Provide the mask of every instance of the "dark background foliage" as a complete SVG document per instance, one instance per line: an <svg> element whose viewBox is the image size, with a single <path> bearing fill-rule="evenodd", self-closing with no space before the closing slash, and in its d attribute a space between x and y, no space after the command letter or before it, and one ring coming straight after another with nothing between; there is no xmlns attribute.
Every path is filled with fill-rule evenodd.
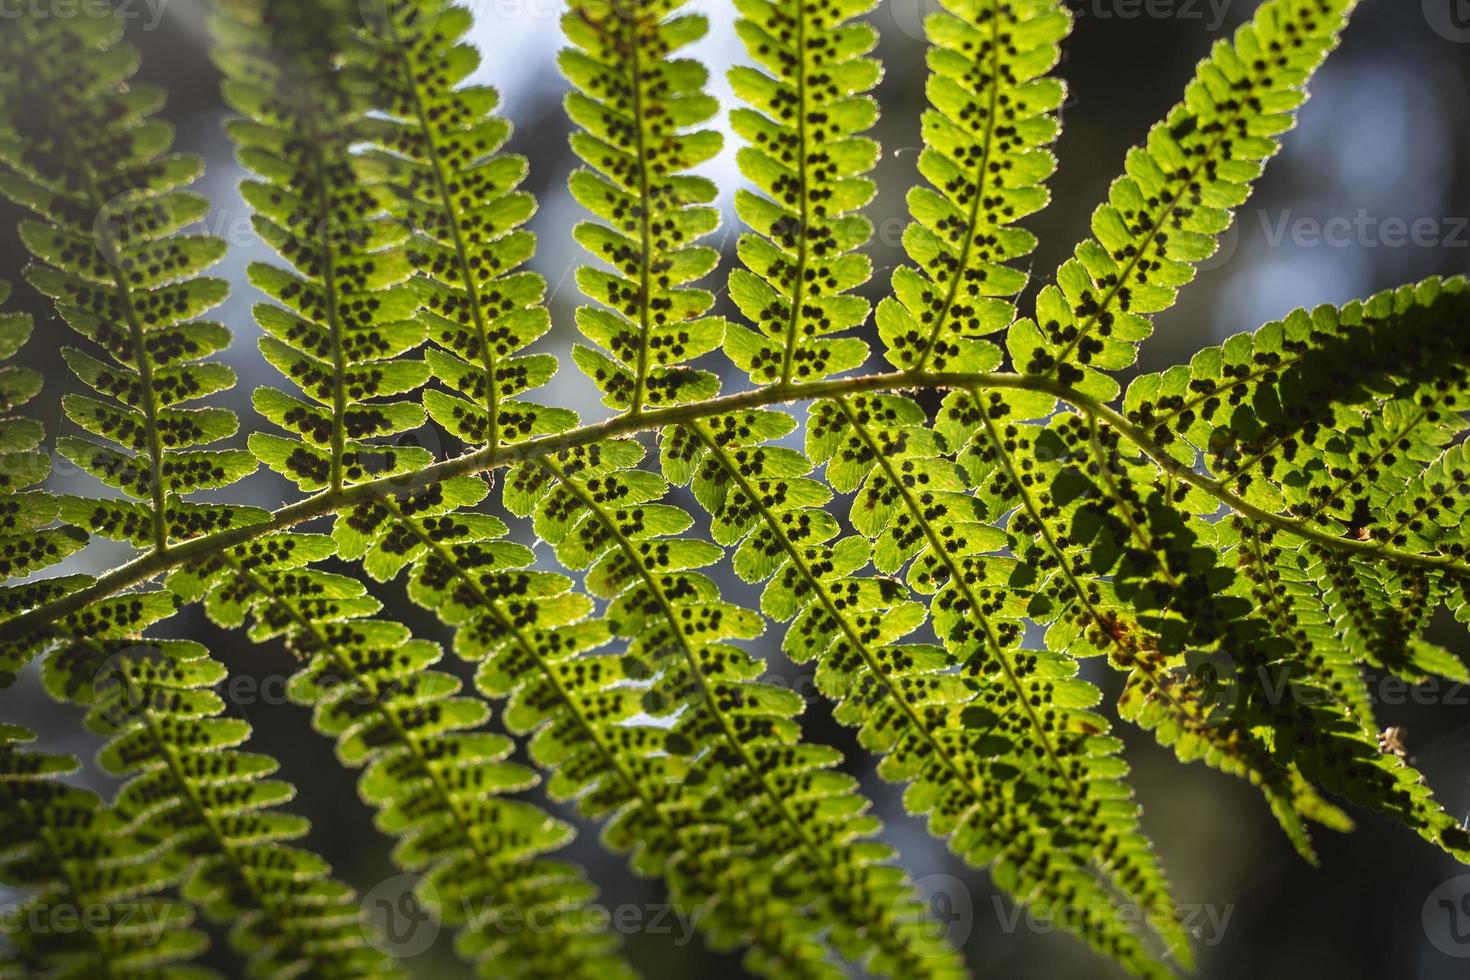
<svg viewBox="0 0 1470 980"><path fill-rule="evenodd" d="M1322 72L1300 125L1214 258L1144 348L1141 368L1154 371L1299 306L1343 301L1432 274L1470 272L1470 5L1464 0L1366 0L1337 55ZM1295 857L1251 787L1198 766L1181 767L1147 737L1124 727L1147 830L1156 838L1180 900L1198 916L1203 979L1331 977L1346 980L1459 980L1470 974L1470 942L1455 946L1437 898L1470 894L1470 877L1459 890L1435 891L1467 871L1409 834L1363 814L1356 835L1318 837L1323 866L1314 870ZM1253 11L1251 0L1072 0L1078 21L1061 69L1070 86L1052 208L1027 223L1042 238L1032 268L1041 282L1086 231L1089 214L1121 167L1124 153L1177 100L1198 58ZM560 44L555 0L472 0L485 65L480 76L500 87L517 130L513 146L532 160L528 188L540 198L538 266L551 285L556 330L544 343L565 353L572 340L571 313L579 299L569 273L585 260L569 234L580 214L563 187L572 165L553 54ZM250 427L249 390L268 376L255 350L244 264L266 256L235 189L240 177L221 129L224 117L198 0L123 0L131 38L144 52L143 77L168 85L181 148L204 154L210 170L199 188L217 204L208 226L232 245L223 270L237 285L223 318L237 333L229 358L243 380L231 403ZM231 707L257 726L256 747L276 755L300 791L295 807L316 823L312 841L372 902L402 891L350 773L336 764L302 709L283 703L281 681L294 667L286 654L217 631L196 614L185 614L167 628L204 641L237 672ZM808 737L845 748L888 824L888 834L966 946L977 975L1059 979L1116 975L1079 944L1008 908L979 873L963 867L901 810L896 792L878 782L850 737L815 696L806 715ZM922 0L888 0L871 16L883 37L880 198L868 211L878 230L872 253L878 272L866 292L876 301L897 262L923 107ZM740 976L737 957L714 957L660 911L661 888L632 878L587 828L571 851L604 886L603 902L621 915L633 959L650 976ZM1377 685L1383 722L1405 726L1410 750L1451 812L1470 812L1470 690ZM48 746L91 758L97 745L82 732L78 713L46 701L32 672L4 698L6 716L41 729ZM699 49L723 95L723 69L741 58L725 2L698 0L715 25ZM41 328L29 356L37 366L56 366L65 328L22 288ZM589 419L602 414L588 387L567 370L544 400L576 407ZM408 963L424 977L464 976L444 936ZM0 276L17 280L23 261L13 230L17 213L0 205ZM389 610L424 635L445 640L443 628L401 598L396 586L379 591ZM259 474L245 487L253 502L270 507L289 497L283 480ZM775 671L808 691L811 678L796 676L770 635L761 644ZM63 570L103 569L119 553L96 544ZM1464 629L1447 621L1436 637L1466 657L1470 648ZM731 191L739 178L729 151L707 171ZM737 231L726 192L722 245L730 259ZM48 371L47 405L63 394L65 371ZM82 487L90 478L59 470L55 488ZM1116 677L1084 667L1116 694ZM754 597L734 581L725 583L735 599Z"/></svg>

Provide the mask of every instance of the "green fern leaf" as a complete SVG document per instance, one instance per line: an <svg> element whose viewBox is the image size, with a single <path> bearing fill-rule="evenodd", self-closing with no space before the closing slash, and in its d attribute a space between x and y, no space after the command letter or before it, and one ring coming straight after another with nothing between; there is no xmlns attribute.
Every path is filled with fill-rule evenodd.
<svg viewBox="0 0 1470 980"><path fill-rule="evenodd" d="M135 833L147 833L188 863L181 892L214 922L230 925L230 944L245 960L249 977L308 976L330 978L386 977L399 975L388 959L366 943L353 890L329 876L328 865L313 853L284 842L302 837L310 828L306 819L271 809L295 794L290 784L268 778L278 766L273 758L236 749L251 733L245 721L220 717L225 704L211 688L224 681L227 671L199 645L184 641L150 640L103 659L86 698L96 704L88 716L89 727L110 737L99 758L103 768L114 775L130 777L118 794L115 810Z"/></svg>
<svg viewBox="0 0 1470 980"><path fill-rule="evenodd" d="M925 412L911 400L890 396L860 396L816 403L807 429L807 455L827 464L827 478L836 491L856 492L849 517L856 529L874 542L874 567L887 574L908 566L907 584L931 599L934 630L946 650L945 666L957 669L971 698L967 710L974 721L996 740L991 754L999 777L1024 780L1028 822L1054 835L1056 849L1040 852L1043 862L1070 848L1070 862L1097 873L1103 889L1114 888L1143 913L1179 963L1191 962L1190 948L1150 843L1139 828L1137 808L1123 780L1127 770L1106 719L1091 710L1101 698L1097 688L1076 676L1077 662L1060 649L1022 649L1023 621L1028 609L1011 588L1010 561L993 554L1008 545L1008 537L989 524L1009 508L988 511L965 492L966 481L960 468L946 457L946 440L925 424ZM1090 942L1113 953L1142 975L1158 975L1162 970L1120 925L1106 902L1086 905L1079 932Z"/></svg>
<svg viewBox="0 0 1470 980"><path fill-rule="evenodd" d="M1158 473L1153 462L1124 447L1120 435L1100 421L1069 413L1044 426L1013 427L1003 435L1025 459L1034 460L1031 471L1050 478L1050 490L1038 495L1043 505L1068 509L1071 535L1089 548L1094 572L1113 575L1115 592L1128 602L1165 657L1204 655L1220 658L1214 669L1224 687L1223 712L1241 728L1268 724L1279 764L1296 768L1311 784L1393 817L1454 854L1464 854L1470 839L1457 821L1438 807L1420 775L1395 755L1381 753L1373 731L1364 729L1353 711L1336 707L1345 696L1350 706L1355 696L1297 666L1312 659L1313 649L1292 649L1297 637L1276 602L1247 576L1234 574L1219 552L1235 547L1240 518L1221 524L1206 522L1175 502L1188 499ZM1326 815L1329 826L1342 822L1340 816L1322 813L1310 797L1306 816ZM1286 824L1281 804L1273 799L1273 808Z"/></svg>
<svg viewBox="0 0 1470 980"><path fill-rule="evenodd" d="M508 977L631 977L610 936L586 924L595 922L582 907L596 896L577 867L541 856L565 844L573 830L533 804L501 798L537 782L531 770L505 760L513 745L505 736L479 730L490 714L483 700L459 694L460 682L450 674L428 668L442 656L438 645L413 638L402 624L368 618L382 607L358 581L312 567L335 552L331 537L280 533L228 550L173 572L168 584L187 601L203 600L208 615L222 626L245 629L256 643L281 636L306 664L287 684L291 699L314 709L314 727L337 740L337 755L344 765L365 768L359 787L364 800L378 809L377 826L398 839L393 858L402 869L424 875L423 903L447 923L461 926L456 950L483 972ZM505 915L534 915L554 909L551 928L504 929L499 924Z"/></svg>
<svg viewBox="0 0 1470 980"><path fill-rule="evenodd" d="M151 118L164 100L160 90L128 81L137 66L136 52L119 42L122 21L109 12L86 11L79 17L36 15L19 18L5 34L5 83L0 85L0 192L33 212L36 219L21 223L20 235L38 262L27 277L77 332L102 348L108 361L69 347L62 352L76 376L101 397L69 395L62 401L65 414L92 438L65 437L56 443L60 454L129 498L105 503L65 500L60 511L65 520L97 534L155 549L199 535L264 519L259 509L183 502L184 494L229 486L258 466L248 452L204 448L234 435L239 423L227 409L181 406L234 385L231 369L201 360L229 343L225 328L195 319L226 299L227 283L199 275L223 256L226 244L216 236L176 233L208 210L202 199L182 188L198 177L203 165L195 158L169 154L172 127ZM53 530L41 534L54 545L69 532ZM85 52L83 68L72 64Z"/></svg>
<svg viewBox="0 0 1470 980"><path fill-rule="evenodd" d="M841 755L827 747L803 744L795 718L804 707L796 693L758 680L764 665L730 641L753 639L765 629L761 616L721 599L716 583L697 570L721 559L723 549L710 542L675 536L691 527L689 514L662 502L670 488L663 476L635 468L645 453L637 442L609 441L543 458L515 469L508 478L503 502L513 514L532 517L538 537L554 545L559 562L571 570L584 570L587 591L608 600L607 629L628 642L621 670L649 680L641 708L654 716L674 715L672 733L690 766L681 788L693 797L679 802L721 825L722 845L741 849L743 873L780 890L792 907L831 927L830 940L840 952L876 973L898 976L951 976L963 969L919 918L919 902L900 870L888 864L889 848L865 840L880 827L849 778L832 771Z"/></svg>
<svg viewBox="0 0 1470 980"><path fill-rule="evenodd" d="M573 151L588 165L571 175L571 195L605 223L583 222L573 232L579 244L614 271L586 265L576 273L581 292L602 306L585 306L576 311L579 329L602 350L579 345L572 352L577 366L596 383L608 406L637 414L647 407L698 401L718 394L719 381L712 373L687 367L688 362L719 347L726 331L723 319L704 316L715 300L711 292L687 286L715 269L719 253L695 241L717 228L716 188L709 180L683 172L713 157L721 149L722 136L711 130L687 131L717 113L718 103L702 91L708 73L700 62L668 56L705 35L708 21L700 14L675 14L683 0L659 0L612 6L578 0L562 18L563 31L574 46L563 50L558 63L573 87L566 100L567 114L580 129L571 138Z"/></svg>
<svg viewBox="0 0 1470 980"><path fill-rule="evenodd" d="M30 339L33 326L30 318L22 313L0 312L0 413L0 484L6 495L0 506L0 582L27 576L58 563L85 546L88 536L84 530L65 524L56 526L61 504L51 493L33 488L48 476L51 462L41 447L46 432L38 420L8 414L28 403L40 393L44 379L37 371L8 363ZM0 309L7 303L12 289L8 282L0 281Z"/></svg>
<svg viewBox="0 0 1470 980"><path fill-rule="evenodd" d="M1357 0L1267 0L1232 40L1219 40L1187 88L1184 101L1150 132L1146 146L1129 151L1125 175L1112 185L1108 202L1093 212L1092 238L1084 241L1037 300L1035 320L1020 320L1008 330L1007 343L1013 363L1025 373L1047 376L1086 394L1109 400L1118 392L1117 383L1103 372L1125 369L1135 361L1138 344L1152 332L1151 316L1173 305L1179 288L1193 279L1195 264L1210 256L1231 220L1230 210L1244 203L1266 160L1279 150L1279 135L1293 124L1293 112L1305 98L1303 88L1336 41Z"/></svg>
<svg viewBox="0 0 1470 980"><path fill-rule="evenodd" d="M1210 685L1212 663L1180 655L1180 635L1188 625L1165 620L1159 603L1141 603L1135 594L1151 569L1165 577L1156 587L1161 592L1179 585L1145 555L1143 565L1106 577L1113 561L1133 544L1132 529L1108 518L1107 502L1087 508L1087 499L1062 487L1064 465L1046 451L1033 449L1038 431L1007 418L1001 405L979 396L956 393L947 398L939 426L951 444L967 447L961 455L969 477L993 513L1020 506L1010 523L1013 549L1031 571L1021 577L1035 591L1027 614L1047 626L1046 647L1080 658L1100 655L1129 678L1118 705L1121 716L1151 731L1183 761L1204 760L1223 771L1246 778L1260 786L1283 828L1306 857L1316 858L1300 820L1304 815L1342 831L1351 827L1347 817L1321 799L1295 768L1275 760L1269 742L1230 714L1234 705Z"/></svg>
<svg viewBox="0 0 1470 980"><path fill-rule="evenodd" d="M508 700L503 721L514 734L530 736L530 755L549 775L548 794L558 801L575 801L584 817L606 821L602 840L615 851L630 852L636 872L665 875L680 909L722 950L748 944L747 965L770 976L840 977L821 942L820 923L800 918L763 880L745 875L741 852L725 844L732 830L680 795L690 772L685 741L664 727L640 723L649 676L616 654L598 652L612 637L607 621L593 616L594 603L560 574L528 569L535 557L529 548L502 540L508 528L493 516L455 510L479 504L489 493L484 482L466 477L358 506L335 526L339 558L361 558L368 575L387 580L407 568L409 596L456 629L455 650L464 659L477 664L476 685L488 697Z"/></svg>
<svg viewBox="0 0 1470 980"><path fill-rule="evenodd" d="M499 97L492 87L460 84L479 64L479 54L462 39L472 20L469 11L441 0L388 0L371 15L368 68L378 85L375 102L393 118L369 123L368 135L383 149L372 156L394 189L387 208L416 231L407 252L415 269L429 337L438 346L425 356L434 377L450 390L425 392L424 403L432 419L468 444L497 446L565 430L577 422L575 413L530 402L518 396L547 383L558 369L555 356L522 352L550 328L550 315L544 307L545 281L536 273L516 270L534 254L535 236L521 227L536 210L533 196L516 188L528 170L525 158L496 152L511 134L510 123L493 114Z"/></svg>
<svg viewBox="0 0 1470 980"><path fill-rule="evenodd" d="M228 126L242 164L260 177L242 186L257 231L296 271L256 262L250 269L251 282L278 304L257 306L255 319L265 333L259 345L266 360L299 388L305 399L264 387L255 394L255 408L288 435L251 434L250 449L264 464L307 490L332 489L413 470L432 463L432 454L417 446L374 443L419 427L426 416L413 402L384 400L416 391L428 379L427 365L402 357L425 340L417 295L408 282L414 269L404 245L408 232L387 212L390 195L381 178L349 151L365 134L364 116L373 105L361 93L368 83L360 66L338 67L339 51L359 47L351 35L353 5L337 2L302 4L277 0L226 0L213 22L217 60L226 78L225 97L243 117Z"/></svg>
<svg viewBox="0 0 1470 980"><path fill-rule="evenodd" d="M0 926L13 949L0 957L0 976L8 980L35 977L134 977L161 980L208 980L218 974L186 963L208 947L207 937L193 926L190 907L158 896L177 876L177 871L159 859L155 846L128 831L124 821L92 792L57 781L77 768L75 758L40 753L23 747L35 735L19 726L0 723L0 838L7 842L0 860L0 884L23 891L24 898L0 919Z"/></svg>
<svg viewBox="0 0 1470 980"><path fill-rule="evenodd" d="M927 93L932 107L923 116L924 147L919 158L919 171L933 187L916 187L907 194L912 221L903 236L906 252L919 268L901 267L892 276L893 295L879 303L876 321L888 361L902 370L987 371L1002 363L999 347L985 338L1006 328L1016 318L1013 298L1025 286L1026 274L1006 264L1031 253L1036 238L1014 223L1045 206L1050 196L1042 183L1056 168L1049 146L1057 136L1064 85L1045 75L1060 60L1059 43L1072 28L1064 5L1050 0L985 0L971 4L946 0L944 13L931 14L924 25L930 42Z"/></svg>
<svg viewBox="0 0 1470 980"><path fill-rule="evenodd" d="M172 616L179 608L177 597L167 590L150 590L111 596L85 604L80 610L61 615L28 629L9 629L0 642L0 687L12 684L20 669L46 653L42 667L45 684L59 699L75 701L77 692L85 689L105 658L135 645L146 629ZM87 576L67 576L6 587L0 595L0 601L11 616L86 589L96 581Z"/></svg>
<svg viewBox="0 0 1470 980"><path fill-rule="evenodd" d="M1317 655L1340 664L1322 676L1360 689L1353 664L1368 664L1418 678L1428 672L1415 659L1428 655L1453 676L1456 662L1427 648L1421 636L1431 613L1466 577L1404 566L1401 553L1460 561L1464 551L1411 548L1407 533L1433 497L1427 465L1443 457L1462 430L1470 352L1463 331L1445 328L1470 315L1470 285L1459 279L1430 280L1342 307L1302 311L1199 353L1188 366L1138 378L1130 386L1123 402L1126 419L1181 462L1201 451L1212 474L1247 503L1319 529L1326 541L1276 540L1266 545L1272 560L1252 559L1250 567L1273 581L1293 580L1307 605L1325 607L1325 616L1298 609L1293 615L1315 616L1328 632L1316 641ZM1345 553L1328 543L1343 536L1363 541L1362 551ZM1243 538L1247 544L1270 531L1257 523Z"/></svg>
<svg viewBox="0 0 1470 980"><path fill-rule="evenodd" d="M950 1L927 21L927 112L901 267L874 318L892 373L837 378L866 364L868 205L879 65L866 0L735 0L736 27L752 63L732 71L744 233L728 286L745 326L712 317L716 187L692 173L720 150L704 66L678 53L708 29L677 0L611 8L578 0L562 20L576 199L596 217L573 231L599 264L581 268L576 362L615 414L592 425L530 399L559 369L556 356L530 352L552 326L528 224L536 206L492 89L475 84L470 14L451 0L222 1L212 24L255 228L284 261L251 266L263 357L295 386L254 392L255 409L279 434L251 433L248 451L215 448L237 432L233 414L195 404L235 383L214 355L230 334L201 318L226 295L205 273L223 246L187 232L209 205L185 189L200 167L178 155L114 16L25 14L0 42L0 192L36 215L21 226L33 284L91 344L61 355L85 388L60 402L79 431L57 446L113 492L93 499L48 496L41 426L7 414L36 397L39 376L4 364L30 336L27 319L0 315L0 684L35 660L52 695L89 706L107 770L126 778L115 808L40 776L68 766L12 747L27 733L0 729L2 818L26 843L0 860L39 900L103 889L102 905L157 890L171 886L229 933L250 975L396 976L366 940L351 892L296 841L307 825L278 808L294 794L211 690L226 674L196 643L145 637L186 602L259 643L279 639L302 660L288 691L336 746L426 906L458 932L457 952L482 976L632 976L581 869L554 857L574 828L518 794L536 788L589 821L638 874L664 878L672 902L718 951L744 947L746 969L770 977L963 976L836 750L802 741L803 698L770 680L756 646L770 621L903 800L963 861L1140 977L1190 968L1189 942L1128 784L1128 766L1084 659L1120 672L1116 714L1176 753L1256 784L1294 846L1315 861L1309 825L1351 829L1329 794L1400 822L1461 860L1470 857L1470 833L1437 805L1396 728L1380 730L1365 674L1470 682L1470 667L1426 635L1442 606L1470 624L1469 451L1464 447L1470 281L1436 278L1342 307L1302 311L1120 389L1116 379L1249 193L1356 0L1269 0L1201 65L1180 106L1134 151L1075 254L1040 291L1034 319L1015 319L1035 240L1019 223L1046 205L1064 85L1050 75L1073 19L1057 0ZM69 949L45 928L26 933L0 974L191 976L202 935L185 927L176 944L138 949L135 932L106 929ZM508 736L487 729L490 711L364 584L402 579L408 599L438 617ZM271 513L193 494L227 490L262 462L309 493ZM97 576L32 577L82 548L88 533L131 543L139 553ZM726 600L711 569L725 563L760 592L759 612ZM725 397L709 364L720 347L754 385ZM416 445L425 426L468 447L443 461ZM552 927L503 927L547 909Z"/></svg>
<svg viewBox="0 0 1470 980"><path fill-rule="evenodd" d="M952 669L957 662L945 649L900 641L923 625L928 615L902 582L886 576L857 577L870 560L881 570L896 571L924 545L892 523L875 532L876 543L860 535L837 540L839 525L823 507L831 492L806 476L813 464L796 451L767 444L795 429L795 420L781 412L749 412L677 429L664 445L665 469L681 480L692 479L694 494L712 515L716 542L736 546L732 564L742 579L766 583L761 608L776 621L792 621L782 646L798 664L816 659L819 691L838 703L837 720L859 727L862 746L881 756L879 774L909 785L904 798L909 811L929 815L929 829L974 865L990 867L996 880L1014 896L1048 906L1088 910L1074 926L1085 940L1144 974L1159 975L1144 947L1110 918L1113 900L1082 858L1056 849L1067 832L1046 825L1063 823L1062 814L1019 800L1044 798L1017 790L1014 803L1001 802L1000 788L1021 776L1014 757L1022 750L973 680ZM916 562L909 580L921 593L932 593L948 572L936 567L944 561L963 562L969 586L1014 607L1021 597L1000 595L1018 573L1014 559L980 554L1003 546L1006 535L985 523L944 523L946 559L927 553ZM974 510L975 500L934 480L925 505L953 501L957 513ZM855 510L854 523L873 526ZM953 613L936 612L953 624Z"/></svg>
<svg viewBox="0 0 1470 980"><path fill-rule="evenodd" d="M828 336L862 324L869 314L868 302L846 293L871 278L871 261L853 252L871 237L871 222L855 212L871 200L876 187L865 175L878 160L878 144L861 134L877 120L877 103L868 93L882 74L877 60L863 56L877 44L877 34L868 24L848 22L874 7L870 0L843 0L818 6L789 0L740 0L737 31L758 67L738 66L728 74L733 91L752 108L733 110L730 122L747 143L738 156L742 171L763 192L737 191L736 210L754 233L741 236L739 252L746 269L730 273L729 294L757 331L733 324L726 330L725 351L758 384L816 380L863 365L868 346L857 338Z"/></svg>

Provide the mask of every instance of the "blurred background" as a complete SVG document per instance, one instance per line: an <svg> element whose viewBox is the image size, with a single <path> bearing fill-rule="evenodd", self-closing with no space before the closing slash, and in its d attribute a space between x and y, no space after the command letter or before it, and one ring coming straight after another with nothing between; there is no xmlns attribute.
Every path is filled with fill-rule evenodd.
<svg viewBox="0 0 1470 980"><path fill-rule="evenodd" d="M1338 303L1431 274L1470 273L1470 0L1366 0L1339 51L1320 75L1299 126L1212 259L1144 348L1140 369L1153 371L1303 305ZM1353 836L1319 835L1320 870L1295 857L1252 787L1199 766L1181 767L1147 737L1122 727L1145 818L1199 937L1200 977L1219 980L1333 977L1337 980L1463 980L1470 975L1470 873L1412 835L1363 813ZM1071 0L1078 20L1060 69L1070 85L1051 208L1026 223L1041 236L1032 291L1070 252L1131 146L1177 101L1197 60L1255 10L1254 0ZM221 131L226 116L209 56L202 0L121 0L131 39L144 51L142 77L168 85L179 147L206 157L208 174L197 188L217 204L207 230L227 238L232 251L218 271L237 287L220 316L237 334L228 355L242 382L225 400L250 427L249 392L278 380L257 355L250 306L259 298L243 279L248 261L275 259L255 238L236 187L243 176ZM542 346L565 354L574 338L572 311L580 302L570 273L586 260L570 236L581 211L564 190L572 164L554 56L560 44L558 0L469 0L478 20L473 39L485 57L477 79L498 85L516 133L511 147L532 161L527 188L538 197L539 269L549 281L556 328ZM204 640L237 674L231 708L257 726L253 746L276 755L300 791L293 808L315 822L311 841L369 899L400 894L408 883L387 862L388 843L355 795L356 775L335 764L330 745L280 693L294 663L283 651L215 631L199 614L185 612L165 632ZM888 826L886 834L932 899L937 921L964 945L977 976L1056 980L1118 976L1075 941L1016 911L902 812L897 792L874 779L869 762L814 695L805 718L809 738L842 747ZM878 270L865 292L876 302L901 256L905 190L914 183L925 72L921 24L935 0L885 0L870 17L882 35L879 198L868 211L878 230L870 253ZM624 942L648 977L742 977L738 956L712 956L675 916L662 913L663 893L598 846L596 828L585 827L570 851L603 887L602 902L631 926ZM1377 684L1383 723L1405 726L1409 750L1451 812L1470 813L1470 690ZM2 716L40 729L46 747L92 758L96 748L75 711L48 701L32 670L0 698ZM69 332L26 286L16 291L39 323L27 360L48 370L43 415L55 435L66 375L55 352ZM729 101L724 71L743 59L727 1L693 0L712 19L712 33L692 51L710 66L714 93ZM450 954L449 938L426 925L398 949L420 977L469 976ZM721 290L738 232L730 201L739 181L731 139L725 154L702 169L723 186L725 268L707 283ZM575 407L590 421L605 414L588 385L567 365L543 401ZM0 203L0 277L17 280L25 260L13 232L19 213ZM378 594L423 636L448 640L444 630L389 586ZM282 480L262 472L245 485L246 502L273 507L295 494ZM96 543L59 571L106 569L123 552ZM777 653L778 634L761 642L775 673L809 693L812 685ZM1445 621L1434 638L1470 658L1465 630ZM62 470L52 479L56 489L95 492L91 478ZM753 603L756 592L730 580L730 598ZM1117 677L1088 668L1089 675L1115 695ZM90 768L82 777L107 790Z"/></svg>

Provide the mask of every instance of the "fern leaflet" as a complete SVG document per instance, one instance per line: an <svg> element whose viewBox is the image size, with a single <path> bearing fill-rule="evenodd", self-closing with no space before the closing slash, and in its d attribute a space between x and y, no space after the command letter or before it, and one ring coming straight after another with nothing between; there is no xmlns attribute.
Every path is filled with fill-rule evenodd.
<svg viewBox="0 0 1470 980"><path fill-rule="evenodd" d="M612 5L578 1L563 18L563 31L574 46L563 50L558 63L573 87L566 100L567 114L581 129L572 135L572 148L588 166L571 175L571 195L606 224L583 222L573 231L578 243L615 271L586 266L578 270L577 281L585 295L603 305L578 308L577 325L603 352L579 344L572 352L577 366L596 383L608 406L636 415L647 407L699 401L714 396L720 387L716 375L689 367L687 362L720 346L726 328L722 319L702 316L715 301L709 291L686 287L716 267L718 252L693 243L716 228L719 213L709 206L717 191L709 180L682 172L716 155L723 141L717 131L685 131L713 116L719 105L702 90L708 73L697 60L670 58L668 54L701 38L708 28L703 15L675 13L683 0L660 0Z"/></svg>
<svg viewBox="0 0 1470 980"><path fill-rule="evenodd" d="M110 737L99 759L108 773L131 777L118 794L115 809L136 833L149 833L189 865L180 892L215 922L230 924L230 944L245 960L248 977L310 976L327 978L398 977L385 956L366 944L353 890L329 876L329 866L314 853L283 843L306 834L310 824L303 818L273 809L294 796L294 786L268 777L279 766L273 758L236 749L252 731L245 721L220 717L225 703L210 689L224 680L227 671L202 646L186 641L147 640L105 660L92 681L89 727Z"/></svg>
<svg viewBox="0 0 1470 980"><path fill-rule="evenodd" d="M871 278L871 262L855 251L871 237L871 222L855 212L872 199L876 186L864 175L876 162L879 146L861 133L876 121L877 103L867 94L882 73L877 60L863 56L876 45L877 34L867 23L847 23L873 6L864 0L837 0L821 4L742 0L737 28L748 53L762 67L736 66L728 75L733 89L751 108L732 111L731 123L747 143L738 156L742 170L764 194L741 189L736 198L737 213L754 232L741 236L738 250L746 269L730 273L730 296L759 333L735 324L726 328L725 351L755 382L787 384L796 379L812 381L863 365L868 346L856 338L827 336L859 325L868 317L869 303L847 293Z"/></svg>
<svg viewBox="0 0 1470 980"><path fill-rule="evenodd" d="M1112 399L1119 387L1104 372L1123 369L1134 363L1138 344L1152 332L1150 315L1168 308L1194 274L1194 265L1211 255L1230 221L1230 209L1243 204L1265 161L1279 149L1279 134L1292 125L1292 113L1305 97L1303 88L1334 44L1357 0L1268 0L1231 40L1219 40L1187 88L1184 102L1150 132L1146 146L1129 151L1125 176L1118 179L1092 218L1093 238L1084 241L1037 300L1035 320L1018 320L1009 330L1006 343L1018 369L1055 378L1074 389L1101 399Z"/></svg>
<svg viewBox="0 0 1470 980"><path fill-rule="evenodd" d="M0 977L17 980L38 976L205 980L217 974L185 963L208 945L205 935L193 927L190 907L157 895L177 877L177 871L157 858L153 844L127 832L123 820L92 793L57 780L78 768L75 759L22 748L35 735L24 728L0 724L0 825L7 848L0 855L0 882L30 894L0 922L15 951L0 962Z"/></svg>
<svg viewBox="0 0 1470 980"><path fill-rule="evenodd" d="M378 827L399 839L393 858L404 870L425 875L424 903L449 924L461 925L458 950L482 970L509 977L616 977L630 975L608 935L588 925L595 922L577 909L596 895L576 867L540 856L566 842L572 829L532 804L499 798L535 784L534 773L505 759L513 745L506 736L478 730L490 713L483 700L459 694L460 682L450 674L428 668L442 656L438 645L413 638L402 624L368 618L382 606L358 581L311 567L335 552L331 537L280 533L177 569L168 584L187 601L203 600L210 617L223 626L239 628L251 617L248 633L257 643L280 635L306 663L287 685L291 699L313 708L313 726L335 740L342 764L366 769L359 783L363 799L378 808ZM506 908L553 913L550 928L504 926Z"/></svg>
<svg viewBox="0 0 1470 980"><path fill-rule="evenodd" d="M195 319L226 299L227 283L198 275L224 255L225 242L214 236L174 234L207 213L207 201L182 189L201 174L198 158L168 154L173 128L153 118L165 94L153 86L128 82L138 63L135 51L120 42L122 22L112 14L91 11L80 17L25 17L4 33L5 84L0 85L0 192L33 212L36 219L21 223L21 238L40 262L27 273L32 286L55 301L57 310L74 330L107 352L109 362L72 347L62 352L75 375L99 396L67 395L62 404L69 419L101 443L69 435L56 443L61 455L132 500L64 500L60 511L69 522L97 534L161 551L175 541L264 519L258 508L183 501L183 494L226 487L257 469L257 461L245 450L199 449L235 434L239 422L228 409L178 407L233 386L236 377L229 367L202 359L229 344L224 326Z"/></svg>
<svg viewBox="0 0 1470 980"><path fill-rule="evenodd" d="M305 490L334 489L419 468L433 461L430 452L416 446L381 446L368 440L399 435L423 425L424 409L414 401L390 399L416 391L428 378L425 364L402 357L425 340L417 296L407 282L414 271L403 246L408 232L386 212L387 189L349 150L363 135L363 117L371 105L362 94L361 68L337 67L337 49L355 47L347 5L337 2L303 4L281 0L226 0L213 20L217 60L224 75L226 100L244 117L228 125L242 164L260 177L241 186L257 232L296 269L295 273L264 263L251 264L250 281L276 302L255 307L263 358L300 388L307 401L267 387L255 390L255 409L289 435L251 434L250 449L261 461Z"/></svg>

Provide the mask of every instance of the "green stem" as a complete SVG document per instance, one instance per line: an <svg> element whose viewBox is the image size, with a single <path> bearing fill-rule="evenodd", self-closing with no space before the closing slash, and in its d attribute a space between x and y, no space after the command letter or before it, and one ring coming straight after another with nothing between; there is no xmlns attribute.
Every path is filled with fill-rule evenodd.
<svg viewBox="0 0 1470 980"><path fill-rule="evenodd" d="M183 564L366 501L393 496L459 476L480 473L606 440L748 409L846 394L911 389L973 389L1024 390L1048 393L1110 423L1176 478L1201 490L1240 513L1299 537L1371 560L1392 560L1405 565L1470 577L1470 563L1441 555L1421 555L1340 536L1252 505L1211 478L1173 460L1120 413L1050 378L1006 373L954 373L906 371L759 388L696 403L619 416L562 433L511 445L490 446L425 468L417 473L387 477L335 490L325 490L277 510L264 522L215 532L173 546L165 553L149 552L96 579L94 584L4 621L12 637L30 631Z"/></svg>

